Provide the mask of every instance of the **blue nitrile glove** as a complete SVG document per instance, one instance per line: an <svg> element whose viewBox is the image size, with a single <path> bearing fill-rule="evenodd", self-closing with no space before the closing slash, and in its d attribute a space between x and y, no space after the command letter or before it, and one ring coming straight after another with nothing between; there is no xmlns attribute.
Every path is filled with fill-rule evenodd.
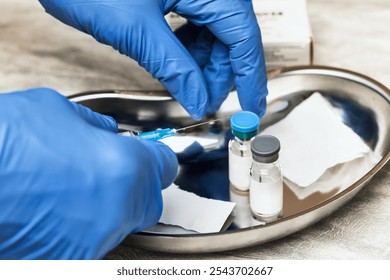
<svg viewBox="0 0 390 280"><path fill-rule="evenodd" d="M71 102L53 90L40 88L0 95L0 259L92 259L101 258L123 240L127 234L147 228L158 222L162 209L161 189L171 184L177 173L178 164L175 154L165 145L159 142L145 141L117 135L117 124L112 118L92 112L90 109Z"/></svg>
<svg viewBox="0 0 390 280"><path fill-rule="evenodd" d="M267 81L260 31L252 7L251 0L124 0L120 1L106 0L40 0L46 11L63 22L91 35L98 41L112 46L121 53L130 56L162 83L167 89L195 119L199 119L207 113L215 112L226 97L233 81L238 92L241 106L244 110L249 110L261 115L265 113L267 89L266 85ZM171 11L175 12L198 26L205 26L204 30L195 34L191 34L193 43L188 51L173 33L164 19L164 15ZM206 34L208 29L215 35L217 40Z"/></svg>

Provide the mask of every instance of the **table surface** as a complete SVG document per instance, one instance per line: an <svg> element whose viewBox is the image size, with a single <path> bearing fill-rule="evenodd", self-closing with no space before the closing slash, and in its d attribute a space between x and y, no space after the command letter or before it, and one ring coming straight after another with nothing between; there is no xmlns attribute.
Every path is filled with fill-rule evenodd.
<svg viewBox="0 0 390 280"><path fill-rule="evenodd" d="M2 0L0 4L1 15L0 20L0 92L4 92L32 87L51 87L66 95L91 90L116 89L161 89L161 85L155 81L132 60L119 54L109 47L100 44L90 37L63 24L46 14L37 1L13 0ZM105 259L385 259L390 260L390 240L387 235L390 230L390 162L357 195L357 196L343 207L327 218L306 229L279 240L249 248L228 252L208 254L173 254L152 252L121 245L107 255ZM314 37L314 63L347 69L364 74L390 87L390 15L390 0L308 0L308 11Z"/></svg>

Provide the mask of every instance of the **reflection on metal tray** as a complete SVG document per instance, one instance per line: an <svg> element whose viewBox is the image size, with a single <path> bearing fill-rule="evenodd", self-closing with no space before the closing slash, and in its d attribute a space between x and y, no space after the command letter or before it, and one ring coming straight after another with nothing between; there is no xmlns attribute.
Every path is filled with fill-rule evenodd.
<svg viewBox="0 0 390 280"><path fill-rule="evenodd" d="M330 170L322 178L321 184L317 184L309 194L299 194L292 184L284 186L284 214L282 219L262 226L251 217L248 202L248 198L229 189L227 162L227 142L231 137L228 122L217 123L175 137L193 136L214 139L217 144L212 146L191 145L178 155L180 162L180 171L176 181L177 185L201 196L223 200L231 200L236 202L233 221L227 229L220 233L199 234L161 225L138 234L129 235L124 242L129 245L157 251L174 252L192 252L197 253L223 251L246 247L270 241L283 237L307 227L329 215L355 196L358 192L384 165L390 159L390 91L379 83L359 74L340 69L312 66L285 69L269 81L268 109L260 128L260 130L284 118L287 114L315 91L319 91L328 99L341 115L345 123L370 146L375 153L380 156L379 161L364 169L364 163L372 163L368 157L360 161L338 165ZM113 116L124 129L129 128L141 130L147 130L163 127L179 127L195 123L181 107L164 92L143 92L107 91L83 93L69 98L96 111ZM226 116L240 110L237 97L231 94L213 118Z"/></svg>

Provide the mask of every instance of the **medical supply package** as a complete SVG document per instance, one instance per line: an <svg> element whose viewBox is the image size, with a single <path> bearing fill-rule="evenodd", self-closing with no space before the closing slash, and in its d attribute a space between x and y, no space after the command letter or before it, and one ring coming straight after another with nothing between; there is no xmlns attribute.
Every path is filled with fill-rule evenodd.
<svg viewBox="0 0 390 280"><path fill-rule="evenodd" d="M270 70L282 67L301 65L308 65L312 64L313 58L313 38L307 11L306 0L253 0L253 7L261 30L267 69Z"/></svg>
<svg viewBox="0 0 390 280"><path fill-rule="evenodd" d="M313 38L311 30L307 11L306 0L252 0L254 9L262 34L263 45L267 69L271 70L283 67L301 65L308 65L312 64L313 58ZM185 23L185 19L172 12L164 16L173 31Z"/></svg>

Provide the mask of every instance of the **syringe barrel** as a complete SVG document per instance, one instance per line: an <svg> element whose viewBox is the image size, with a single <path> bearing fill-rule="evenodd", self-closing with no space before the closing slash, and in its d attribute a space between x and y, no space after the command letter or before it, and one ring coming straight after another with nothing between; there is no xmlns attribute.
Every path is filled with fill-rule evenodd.
<svg viewBox="0 0 390 280"><path fill-rule="evenodd" d="M152 131L145 132L141 132L136 136L141 139L148 140L156 141L173 135L176 133L176 130L171 128L168 128L164 129L160 129Z"/></svg>

